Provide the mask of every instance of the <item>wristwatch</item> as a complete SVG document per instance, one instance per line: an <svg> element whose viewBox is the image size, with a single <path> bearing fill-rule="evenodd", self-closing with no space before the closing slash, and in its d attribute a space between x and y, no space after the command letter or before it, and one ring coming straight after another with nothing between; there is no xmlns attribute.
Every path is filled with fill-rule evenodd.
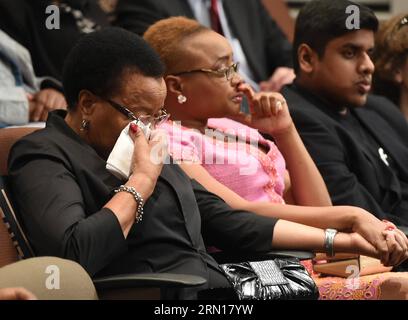
<svg viewBox="0 0 408 320"><path fill-rule="evenodd" d="M334 238L338 231L335 229L331 229L329 228L325 230L325 239L324 246L326 254L328 257L332 257L335 255L334 248Z"/></svg>

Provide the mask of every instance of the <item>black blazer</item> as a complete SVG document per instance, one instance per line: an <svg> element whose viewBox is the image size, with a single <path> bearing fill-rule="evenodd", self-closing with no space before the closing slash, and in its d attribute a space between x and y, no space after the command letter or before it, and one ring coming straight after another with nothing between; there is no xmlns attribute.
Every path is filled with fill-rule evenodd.
<svg viewBox="0 0 408 320"><path fill-rule="evenodd" d="M400 184L408 182L408 124L396 107L388 100L379 96L369 95L366 106L350 110L363 124L361 128L373 136L393 160L396 170L396 175L380 167L381 163L370 154L358 138L351 133L340 123L341 117L322 101L305 90L295 86L284 87L282 92L287 100L293 120L309 152L316 163L326 183L335 205L352 205L364 208L380 218L389 219L401 225L408 225L408 196Z"/></svg>
<svg viewBox="0 0 408 320"><path fill-rule="evenodd" d="M12 190L17 199L15 203L35 252L39 255L53 255L78 261L92 275L103 275L139 272L165 272L193 274L206 278L210 287L228 285L215 260L206 253L205 245L231 251L263 252L271 249L273 231L276 220L259 216L245 211L233 210L218 197L207 191L195 181L191 181L177 165L165 165L152 195L145 204L143 222L134 224L126 240L114 213L102 206L113 196L112 191L123 183L105 169L106 162L98 156L96 152L69 128L64 121L65 111L58 111L50 114L46 128L24 138L13 146L9 159L9 171Z"/></svg>
<svg viewBox="0 0 408 320"><path fill-rule="evenodd" d="M283 33L272 18L270 17L260 0L224 0L223 3L229 25L231 30L234 35L240 42L251 69L254 75L254 80L258 82L268 79L276 68L280 66L285 66L292 67L291 46ZM193 12L187 0L119 0L116 11L117 19L115 23L124 28L142 35L149 26L158 20L174 16L185 16L190 18L194 18Z"/></svg>

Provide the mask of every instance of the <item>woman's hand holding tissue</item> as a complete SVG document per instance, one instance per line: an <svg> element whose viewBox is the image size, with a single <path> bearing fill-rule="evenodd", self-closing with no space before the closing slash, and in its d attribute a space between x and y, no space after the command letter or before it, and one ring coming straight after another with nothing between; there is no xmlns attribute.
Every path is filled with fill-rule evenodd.
<svg viewBox="0 0 408 320"><path fill-rule="evenodd" d="M157 179L161 172L164 163L168 156L167 149L167 141L165 133L160 130L156 130L152 131L149 141L148 142L143 132L136 124L132 123L130 126L129 134L134 142L134 148L131 166L131 174L127 184L131 185L137 181L137 185L141 185L140 181L144 181L142 188L142 190L138 191L145 195L145 199L150 196L154 189Z"/></svg>

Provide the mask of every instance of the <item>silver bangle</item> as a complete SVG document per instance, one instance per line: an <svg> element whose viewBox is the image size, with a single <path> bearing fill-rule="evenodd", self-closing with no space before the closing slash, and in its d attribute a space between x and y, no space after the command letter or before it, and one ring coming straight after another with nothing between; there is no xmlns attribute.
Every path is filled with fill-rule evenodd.
<svg viewBox="0 0 408 320"><path fill-rule="evenodd" d="M328 257L332 257L335 255L334 248L334 240L336 233L337 235L337 230L335 229L330 229L330 228L325 230L325 237L324 246L326 254Z"/></svg>
<svg viewBox="0 0 408 320"><path fill-rule="evenodd" d="M135 188L123 185L120 186L120 187L114 190L115 193L122 192L127 192L131 194L134 198L137 204L136 219L135 218L136 223L138 223L142 221L144 212L143 209L144 204L144 200L139 192L137 192Z"/></svg>

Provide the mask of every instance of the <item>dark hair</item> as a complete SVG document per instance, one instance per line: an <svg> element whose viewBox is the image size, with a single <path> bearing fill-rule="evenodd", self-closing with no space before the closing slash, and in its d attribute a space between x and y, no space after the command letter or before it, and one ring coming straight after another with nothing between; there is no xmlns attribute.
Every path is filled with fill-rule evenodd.
<svg viewBox="0 0 408 320"><path fill-rule="evenodd" d="M164 72L164 67L157 53L139 36L123 29L111 27L91 33L82 37L70 52L65 60L63 72L63 82L64 92L69 108L74 109L78 102L78 96L80 91L85 89L90 91L95 94L105 98L111 98L121 87L121 78L124 72L128 71L137 72L145 76L156 78L162 77Z"/></svg>
<svg viewBox="0 0 408 320"><path fill-rule="evenodd" d="M395 79L395 71L404 66L408 58L408 24L403 24L408 18L408 13L393 17L389 20L382 23L376 35L376 49L373 58L375 65L375 71L373 79L373 92L379 95L383 95L390 99L395 105L399 106L400 104L401 90L400 85Z"/></svg>
<svg viewBox="0 0 408 320"><path fill-rule="evenodd" d="M305 5L300 11L296 21L294 40L294 44L293 57L295 72L298 73L299 69L298 55L297 51L301 44L306 44L316 51L319 57L323 57L328 43L332 40L348 33L356 31L355 29L348 29L346 22L350 15L346 12L346 8L353 5L358 7L360 11L360 29L366 29L375 32L377 31L379 23L373 11L367 7L347 0L313 0Z"/></svg>

